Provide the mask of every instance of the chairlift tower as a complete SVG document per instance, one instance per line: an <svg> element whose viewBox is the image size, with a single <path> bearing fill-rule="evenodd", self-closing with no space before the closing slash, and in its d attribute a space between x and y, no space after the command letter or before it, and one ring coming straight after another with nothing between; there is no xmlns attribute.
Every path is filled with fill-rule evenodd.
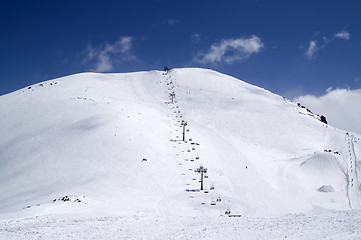
<svg viewBox="0 0 361 240"><path fill-rule="evenodd" d="M181 126L183 126L183 141L185 141L185 127L187 126L187 122L186 122L183 120L182 119Z"/></svg>
<svg viewBox="0 0 361 240"><path fill-rule="evenodd" d="M205 168L201 165L200 167L195 170L195 172L197 172L201 174L201 178L200 183L201 181L201 189L199 190L203 190L203 173L207 173L207 168Z"/></svg>
<svg viewBox="0 0 361 240"><path fill-rule="evenodd" d="M172 104L174 101L175 93L173 92L169 94L171 95L170 96L172 100Z"/></svg>

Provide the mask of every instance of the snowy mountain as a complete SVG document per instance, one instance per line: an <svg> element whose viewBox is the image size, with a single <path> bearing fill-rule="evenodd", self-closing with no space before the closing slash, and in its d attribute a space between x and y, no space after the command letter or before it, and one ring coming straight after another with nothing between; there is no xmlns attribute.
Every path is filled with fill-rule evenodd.
<svg viewBox="0 0 361 240"><path fill-rule="evenodd" d="M227 213L253 216L262 215L269 216L307 212L318 208L338 210L360 209L360 166L361 146L360 135L339 130L320 121L320 117L301 105L263 89L211 70L199 69L174 69L168 72L157 71L117 74L83 73L43 82L0 97L0 212L2 216L69 213L131 216L135 214L151 216L218 216ZM202 166L208 169L204 176L204 190L200 190L200 173L195 171Z"/></svg>

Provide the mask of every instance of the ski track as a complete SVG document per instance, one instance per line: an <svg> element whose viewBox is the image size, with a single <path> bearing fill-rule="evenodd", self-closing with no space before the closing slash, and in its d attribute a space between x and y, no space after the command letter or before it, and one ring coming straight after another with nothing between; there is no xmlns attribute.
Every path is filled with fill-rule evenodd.
<svg viewBox="0 0 361 240"><path fill-rule="evenodd" d="M191 143L197 142L193 137L189 137L191 131L189 126L186 127L185 136L185 141L179 140L183 138L183 128L180 123L184 121L183 116L183 111L179 106L177 99L177 93L176 86L177 80L168 74L166 74L166 85L169 92L170 109L173 116L172 120L175 127L174 132L174 139L171 141L176 145L173 145L175 150L175 159L180 167L185 190L188 190L188 196L195 211L201 210L203 216L206 210L203 206L211 205L213 208L218 210L221 216L228 208L222 200L221 195L215 189L211 190L206 182L207 178L204 178L204 184L205 186L203 191L200 190L200 174L194 173L194 171L201 165L199 162L200 157L197 151L197 146ZM222 202L217 202L216 199L218 199ZM189 191L190 190L195 190L195 192ZM198 185L193 183L195 181ZM171 94L174 94L172 98ZM208 178L208 174L206 174Z"/></svg>
<svg viewBox="0 0 361 240"><path fill-rule="evenodd" d="M358 186L358 181L356 167L356 157L354 149L354 136L347 133L348 154L348 196L351 210L352 209L360 209L359 197Z"/></svg>

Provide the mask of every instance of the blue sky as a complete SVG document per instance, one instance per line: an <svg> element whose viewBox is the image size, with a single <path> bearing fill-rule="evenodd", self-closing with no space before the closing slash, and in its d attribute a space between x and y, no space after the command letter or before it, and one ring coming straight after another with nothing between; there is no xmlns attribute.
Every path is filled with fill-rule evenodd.
<svg viewBox="0 0 361 240"><path fill-rule="evenodd" d="M7 93L38 82L76 73L89 71L106 72L125 72L145 70L161 69L165 66L174 67L197 67L210 68L262 87L292 99L307 94L318 96L325 94L326 90L331 88L361 89L361 2L356 0L282 1L257 0L239 1L198 1L194 0L170 1L157 0L151 1L106 1L38 1L0 1L0 95Z"/></svg>

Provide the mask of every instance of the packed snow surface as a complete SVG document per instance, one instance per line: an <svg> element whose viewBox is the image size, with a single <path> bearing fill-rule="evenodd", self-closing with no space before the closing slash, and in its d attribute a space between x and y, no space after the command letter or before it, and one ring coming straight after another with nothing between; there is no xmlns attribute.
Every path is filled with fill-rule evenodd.
<svg viewBox="0 0 361 240"><path fill-rule="evenodd" d="M361 233L360 229L361 219L359 211L351 212L318 211L308 215L300 214L277 217L255 217L245 216L238 218L210 217L201 216L193 217L182 216L164 217L145 217L139 216L125 217L119 216L95 217L41 216L29 218L0 221L0 239L12 240L22 239L26 240L41 239L105 239L109 240L128 239L156 239L160 240L169 239L212 239L216 240L225 239L253 240L260 239L297 239L301 240L318 239L332 239L355 240L361 239Z"/></svg>
<svg viewBox="0 0 361 240"><path fill-rule="evenodd" d="M235 237L241 229L245 239L255 239L266 232L258 229L263 224L265 229L275 229L273 223L282 226L269 238L280 239L283 235L298 236L311 236L302 230L291 233L286 225L293 221L301 229L302 223L312 216L314 227L327 228L336 224L330 219L339 219L342 232L347 232L349 237L360 237L360 230L354 230L354 223L360 223L360 165L361 146L360 135L339 130L320 121L320 117L305 107L268 91L215 71L202 69L174 69L167 72L157 71L117 74L83 73L43 82L0 97L0 237L7 239L27 236L31 239L50 236L52 232L60 235L64 230L75 227L70 235L62 235L64 239L85 236L82 227L76 227L73 221L99 228L105 227L103 221L108 223L107 240L125 235L123 229L132 229L132 224L143 223L135 238L139 238L153 226L155 232L164 231L165 236L172 232L161 227L165 224L175 229L187 240L188 231L210 238L220 236L222 229L218 224L225 224ZM203 174L203 190L201 190L201 175L197 170L202 166L207 170ZM94 230L90 235L94 237L101 233ZM336 229L333 236L342 240ZM322 211L321 217L317 217L314 211ZM332 223L323 222L322 215ZM182 230L176 223L187 226ZM321 233L313 237L325 238ZM47 225L55 229L47 231ZM41 235L32 235L33 230ZM114 226L126 224L124 228Z"/></svg>

